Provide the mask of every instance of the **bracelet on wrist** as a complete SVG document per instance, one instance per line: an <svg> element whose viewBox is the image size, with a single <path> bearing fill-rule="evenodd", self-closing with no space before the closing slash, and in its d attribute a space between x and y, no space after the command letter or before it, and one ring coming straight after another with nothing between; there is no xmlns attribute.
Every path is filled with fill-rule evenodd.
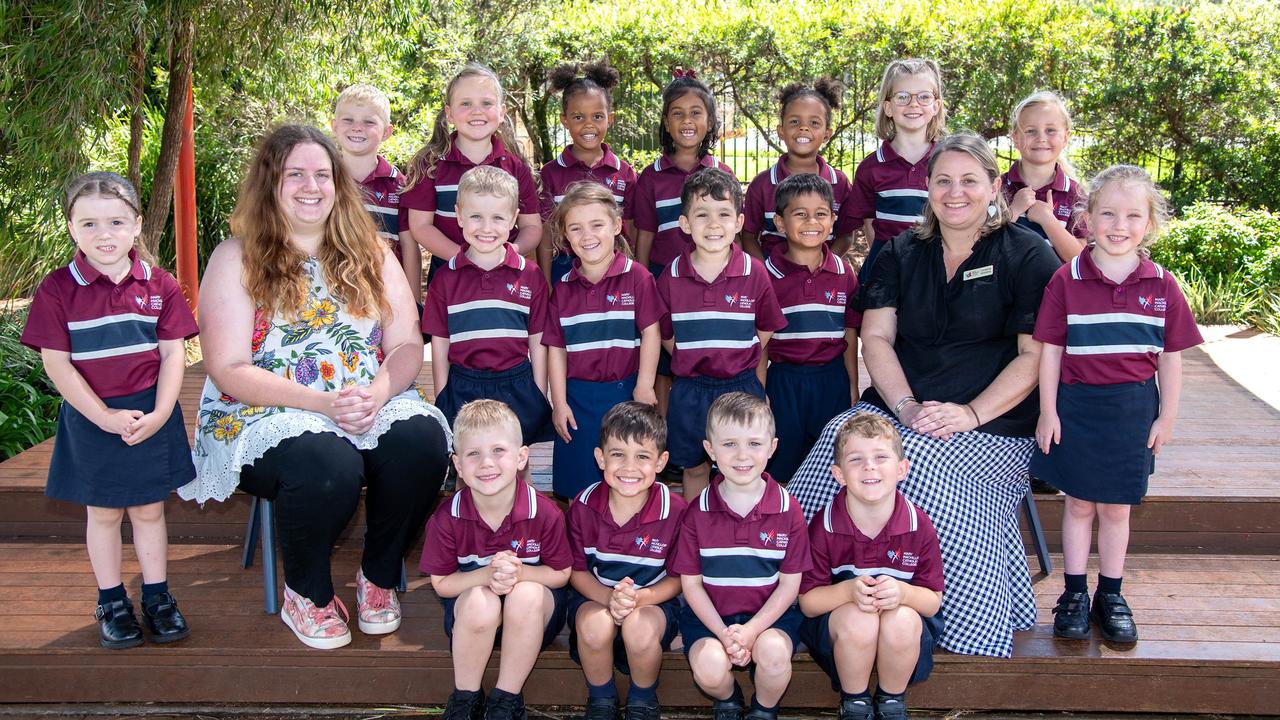
<svg viewBox="0 0 1280 720"><path fill-rule="evenodd" d="M971 404L966 403L964 406L973 417L976 423L975 427L979 427L983 424L978 414Z"/></svg>
<svg viewBox="0 0 1280 720"><path fill-rule="evenodd" d="M894 405L893 412L895 416L900 417L903 410L907 404L914 402L918 402L916 398L912 395L908 394L902 398Z"/></svg>

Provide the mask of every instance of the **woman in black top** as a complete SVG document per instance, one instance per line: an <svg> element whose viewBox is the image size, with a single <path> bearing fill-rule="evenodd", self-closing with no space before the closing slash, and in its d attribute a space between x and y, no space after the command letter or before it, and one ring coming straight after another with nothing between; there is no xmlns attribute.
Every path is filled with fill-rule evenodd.
<svg viewBox="0 0 1280 720"><path fill-rule="evenodd" d="M955 134L936 145L928 165L928 201L922 222L884 247L863 290L863 354L872 385L853 409L833 419L788 487L810 517L823 507L839 489L831 473L834 437L841 425L857 412L873 412L892 418L902 435L911 470L899 489L930 516L939 531L946 581L942 607L946 626L939 643L952 652L1008 657L1014 632L1034 625L1035 607L1016 515L1026 487L1037 412L1036 387L1040 346L1031 337L1043 290L1059 263L1051 248L1034 233L1013 224L999 188L999 171L994 154L980 137Z"/></svg>

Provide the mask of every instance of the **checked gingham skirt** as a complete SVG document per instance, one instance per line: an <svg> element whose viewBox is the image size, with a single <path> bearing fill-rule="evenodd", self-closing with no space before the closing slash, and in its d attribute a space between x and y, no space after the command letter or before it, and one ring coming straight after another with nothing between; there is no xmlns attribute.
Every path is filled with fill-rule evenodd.
<svg viewBox="0 0 1280 720"><path fill-rule="evenodd" d="M830 471L833 460L833 443L839 427L857 412L874 412L891 421L903 436L905 453L910 463L909 476L898 486L904 495L929 515L939 536L944 568L943 610L946 626L938 644L954 653L1010 657L1013 631L1029 629L1035 623L1036 611L1023 543L1019 532L1018 511L1029 480L1028 466L1034 443L1033 438L1012 438L971 431L941 441L912 431L875 406L861 403L831 420L787 488L809 519L827 504L839 489Z"/></svg>

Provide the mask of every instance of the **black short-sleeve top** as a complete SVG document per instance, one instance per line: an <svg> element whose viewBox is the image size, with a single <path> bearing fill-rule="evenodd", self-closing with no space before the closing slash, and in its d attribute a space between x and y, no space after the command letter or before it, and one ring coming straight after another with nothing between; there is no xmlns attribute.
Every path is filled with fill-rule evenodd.
<svg viewBox="0 0 1280 720"><path fill-rule="evenodd" d="M1032 333L1045 287L1060 263L1052 250L1036 233L1016 225L1007 225L981 238L949 282L946 277L941 239L923 241L910 230L891 240L879 254L861 298L865 310L893 307L897 311L896 354L914 395L921 400L967 403L980 394L1017 355L1017 335ZM987 421L979 430L1003 436L1032 436L1038 416L1038 398L1035 392L1004 415ZM873 386L868 388L861 398L888 411L897 399L882 399Z"/></svg>

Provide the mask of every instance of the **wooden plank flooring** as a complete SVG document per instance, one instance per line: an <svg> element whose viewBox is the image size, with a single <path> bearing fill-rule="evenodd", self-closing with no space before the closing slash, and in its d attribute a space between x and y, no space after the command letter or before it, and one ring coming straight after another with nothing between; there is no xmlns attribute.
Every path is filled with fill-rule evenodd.
<svg viewBox="0 0 1280 720"><path fill-rule="evenodd" d="M396 634L372 638L356 632L351 646L332 652L311 651L296 641L277 617L261 613L261 570L239 568L239 547L220 545L173 545L169 580L193 626L193 637L180 643L119 652L100 650L92 617L93 581L84 549L79 544L0 544L0 595L6 599L7 628L0 636L0 702L161 702L441 704L449 691L451 667L437 602L426 579L411 573L410 591L402 597L406 623ZM1116 710L1116 699L1095 696L1094 687L1123 687L1126 711L1262 713L1280 705L1280 557L1143 555L1131 557L1126 593L1137 614L1143 639L1131 649L1118 649L1096 641L1065 641L1052 638L1050 609L1060 586L1060 577L1037 584L1038 626L1016 636L1014 661L938 654L934 677L911 691L913 705L920 708ZM541 658L526 688L531 704L580 704L584 691L578 668L567 658L563 635ZM785 701L789 707L828 708L835 699L819 670L803 655L797 657L795 682ZM671 652L664 661L662 697L668 705L702 706L703 700L692 690L684 657ZM352 606L358 549L344 546L337 551L334 564L340 597ZM140 581L136 563L126 551L126 583L135 589ZM1064 693L1068 680L1087 683Z"/></svg>

